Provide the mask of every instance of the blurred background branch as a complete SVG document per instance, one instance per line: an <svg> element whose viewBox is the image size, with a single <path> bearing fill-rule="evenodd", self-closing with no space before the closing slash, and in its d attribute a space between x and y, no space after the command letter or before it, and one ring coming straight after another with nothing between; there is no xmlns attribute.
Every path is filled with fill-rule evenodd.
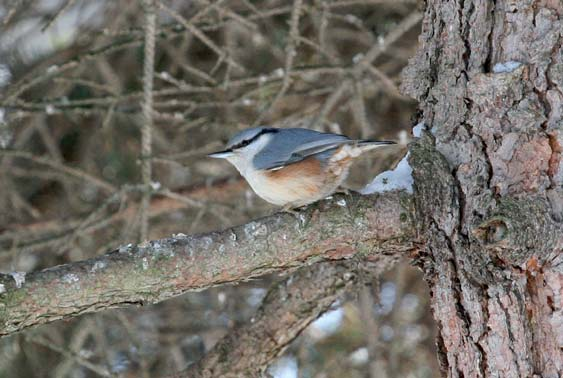
<svg viewBox="0 0 563 378"><path fill-rule="evenodd" d="M152 120L153 104L153 93L155 46L156 20L156 8L153 0L144 0L145 28L144 54L143 65L143 101L142 106L143 122L141 130L141 177L144 188L140 208L140 241L147 240L149 222L148 211L151 195L152 164L151 160L152 156L152 132L153 124Z"/></svg>
<svg viewBox="0 0 563 378"><path fill-rule="evenodd" d="M271 363L284 352L291 342L313 321L330 308L333 303L343 298L345 294L354 290L358 282L353 263L321 263L300 270L290 277L272 286L263 300L262 304L250 322L231 332L221 340L197 363L191 366L188 370L174 375L178 377L206 378L211 377L257 377L262 376Z"/></svg>

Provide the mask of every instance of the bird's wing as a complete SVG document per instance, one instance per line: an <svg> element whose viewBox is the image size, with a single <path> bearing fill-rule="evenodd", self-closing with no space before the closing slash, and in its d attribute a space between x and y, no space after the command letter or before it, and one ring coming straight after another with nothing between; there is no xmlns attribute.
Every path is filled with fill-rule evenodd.
<svg viewBox="0 0 563 378"><path fill-rule="evenodd" d="M283 134L274 134L272 139L266 147L255 156L254 163L255 168L263 170L274 169L280 168L289 164L298 162L310 156L318 154L336 148L341 145L346 143L353 142L347 137L342 135L327 133L322 133L306 129L285 129Z"/></svg>

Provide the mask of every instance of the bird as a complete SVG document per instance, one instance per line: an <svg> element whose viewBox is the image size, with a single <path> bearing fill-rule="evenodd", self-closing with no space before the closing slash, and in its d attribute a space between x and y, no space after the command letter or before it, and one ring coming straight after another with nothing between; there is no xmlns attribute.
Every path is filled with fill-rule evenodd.
<svg viewBox="0 0 563 378"><path fill-rule="evenodd" d="M212 158L225 159L235 167L259 197L272 204L283 207L283 210L289 211L325 198L335 193L346 178L353 160L365 152L379 147L397 143L390 141L358 140L339 134L321 132L304 128L278 128L262 126L243 130L234 135L227 143L224 149L207 155Z"/></svg>

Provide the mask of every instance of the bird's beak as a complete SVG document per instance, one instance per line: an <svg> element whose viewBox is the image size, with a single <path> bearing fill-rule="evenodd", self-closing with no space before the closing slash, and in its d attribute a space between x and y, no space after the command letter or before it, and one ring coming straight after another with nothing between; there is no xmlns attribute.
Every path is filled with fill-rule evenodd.
<svg viewBox="0 0 563 378"><path fill-rule="evenodd" d="M208 157L222 159L227 158L233 155L233 151L229 149L229 150L220 151L209 154L208 153Z"/></svg>

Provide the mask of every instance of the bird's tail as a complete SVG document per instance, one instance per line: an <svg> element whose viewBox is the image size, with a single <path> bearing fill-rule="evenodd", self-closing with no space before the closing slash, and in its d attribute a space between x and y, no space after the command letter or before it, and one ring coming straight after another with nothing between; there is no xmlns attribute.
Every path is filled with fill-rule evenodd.
<svg viewBox="0 0 563 378"><path fill-rule="evenodd" d="M364 140L359 140L358 142L357 140L357 145L363 152L384 146L389 145L397 144L396 142L390 141L384 141Z"/></svg>
<svg viewBox="0 0 563 378"><path fill-rule="evenodd" d="M345 162L350 160L359 156L363 153L370 150L386 145L396 144L395 142L389 141L358 140L349 140L339 146L329 159L331 163L338 162Z"/></svg>

